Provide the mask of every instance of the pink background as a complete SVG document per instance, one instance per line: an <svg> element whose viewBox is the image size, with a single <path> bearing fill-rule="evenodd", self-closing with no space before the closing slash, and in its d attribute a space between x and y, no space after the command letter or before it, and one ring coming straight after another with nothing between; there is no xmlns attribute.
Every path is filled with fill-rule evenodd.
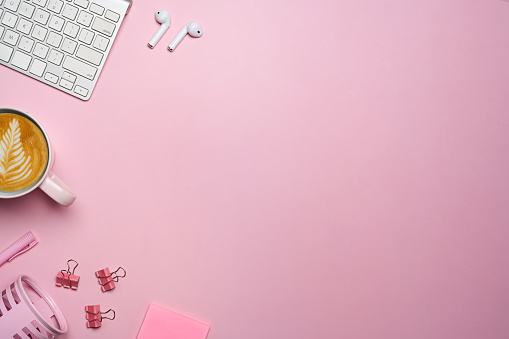
<svg viewBox="0 0 509 339"><path fill-rule="evenodd" d="M90 101L81 101L4 67L0 67L0 106L18 107L33 114L47 129L57 153L54 171L71 186L79 198L71 208L62 208L38 190L23 198L0 201L0 244L2 248L30 229L41 239L36 248L0 268L1 289L22 273L32 276L49 290L66 315L71 330L62 338L135 338L148 306L152 302L211 325L208 339L311 338L385 338L392 339L509 338L509 281L509 113L509 1L497 0L244 1L204 0L173 2L136 0L123 26ZM117 319L96 331L85 328L84 305L96 304L117 310ZM70 257L81 262L76 273L82 276L78 292L54 287L54 277ZM111 293L101 293L93 273L105 267L126 267L127 275ZM173 54L165 48L185 22L199 20L205 32L201 39L186 38ZM153 12L164 7L171 12L172 26L153 51L145 45L158 27Z"/></svg>

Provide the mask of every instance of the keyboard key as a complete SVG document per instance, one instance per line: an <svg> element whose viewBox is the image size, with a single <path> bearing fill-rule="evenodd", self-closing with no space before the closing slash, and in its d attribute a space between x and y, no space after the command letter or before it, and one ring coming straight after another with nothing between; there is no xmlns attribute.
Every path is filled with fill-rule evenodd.
<svg viewBox="0 0 509 339"><path fill-rule="evenodd" d="M49 49L49 47L38 42L35 47L33 53L34 55L43 59L45 59L48 53Z"/></svg>
<svg viewBox="0 0 509 339"><path fill-rule="evenodd" d="M0 43L0 60L2 60L6 62L9 62L11 56L14 49L2 43Z"/></svg>
<svg viewBox="0 0 509 339"><path fill-rule="evenodd" d="M87 96L88 92L88 90L86 88L76 85L74 89L74 93L75 91L76 93L85 97Z"/></svg>
<svg viewBox="0 0 509 339"><path fill-rule="evenodd" d="M95 41L94 39L93 47L98 49L104 52L107 48L109 43L109 39L102 36L98 34L96 37Z"/></svg>
<svg viewBox="0 0 509 339"><path fill-rule="evenodd" d="M35 11L34 20L35 21L42 24L42 25L46 25L48 21L50 14L50 13L42 9L39 8Z"/></svg>
<svg viewBox="0 0 509 339"><path fill-rule="evenodd" d="M19 51L15 51L11 64L24 70L28 70L28 67L32 58L31 56L22 52L18 50Z"/></svg>
<svg viewBox="0 0 509 339"><path fill-rule="evenodd" d="M58 14L61 10L64 3L60 0L49 0L48 9L49 10L53 12Z"/></svg>
<svg viewBox="0 0 509 339"><path fill-rule="evenodd" d="M52 63L56 65L60 65L62 61L64 54L54 49L51 49L47 60Z"/></svg>
<svg viewBox="0 0 509 339"><path fill-rule="evenodd" d="M120 15L117 13L110 10L107 10L105 14L105 16L106 18L115 22L118 22Z"/></svg>
<svg viewBox="0 0 509 339"><path fill-rule="evenodd" d="M82 29L79 36L78 40L87 44L89 44L91 43L94 36L94 34L93 32L86 29Z"/></svg>
<svg viewBox="0 0 509 339"><path fill-rule="evenodd" d="M71 90L73 85L73 83L71 83L71 82L67 80L62 78L60 81L59 85L66 89Z"/></svg>
<svg viewBox="0 0 509 339"><path fill-rule="evenodd" d="M92 26L92 29L111 37L113 34L115 28L114 24L103 19L99 17L96 17Z"/></svg>
<svg viewBox="0 0 509 339"><path fill-rule="evenodd" d="M15 25L18 17L15 15L7 11L6 11L4 15L1 23L9 27L14 28Z"/></svg>
<svg viewBox="0 0 509 339"><path fill-rule="evenodd" d="M26 2L22 2L20 6L19 12L20 14L21 15L27 18L31 18L34 12L35 8L34 6Z"/></svg>
<svg viewBox="0 0 509 339"><path fill-rule="evenodd" d="M18 48L28 53L30 53L34 45L35 41L24 36L22 36L19 43Z"/></svg>
<svg viewBox="0 0 509 339"><path fill-rule="evenodd" d="M88 7L89 3L89 1L87 0L75 0L74 3L78 6L86 9Z"/></svg>
<svg viewBox="0 0 509 339"><path fill-rule="evenodd" d="M64 34L65 34L75 39L79 30L79 26L73 23L69 22L68 21L64 29Z"/></svg>
<svg viewBox="0 0 509 339"><path fill-rule="evenodd" d="M29 72L37 76L42 77L42 75L45 69L47 64L44 62L38 59L34 59L30 68Z"/></svg>
<svg viewBox="0 0 509 339"><path fill-rule="evenodd" d="M61 47L62 50L70 54L74 54L74 52L77 46L77 42L67 38L64 38L64 40Z"/></svg>
<svg viewBox="0 0 509 339"><path fill-rule="evenodd" d="M79 14L77 19L76 22L78 22L78 23L88 27L90 24L93 18L93 15L90 13L85 11L81 11Z"/></svg>
<svg viewBox="0 0 509 339"><path fill-rule="evenodd" d="M33 37L38 40L43 41L44 41L45 38L48 30L45 28L41 26L37 25L36 24L32 32L32 37Z"/></svg>
<svg viewBox="0 0 509 339"><path fill-rule="evenodd" d="M102 15L104 11L104 7L98 5L94 3L93 2L90 6L90 11L96 14L101 15Z"/></svg>
<svg viewBox="0 0 509 339"><path fill-rule="evenodd" d="M98 52L95 50L84 45L80 45L75 55L79 58L89 62L95 65L100 65L103 55L102 53Z"/></svg>
<svg viewBox="0 0 509 339"><path fill-rule="evenodd" d="M4 27L2 26L0 26L0 36L1 38L3 31L4 33Z"/></svg>
<svg viewBox="0 0 509 339"><path fill-rule="evenodd" d="M93 80L98 69L70 56L67 56L64 61L62 65L62 67L68 70L84 77L90 80Z"/></svg>
<svg viewBox="0 0 509 339"><path fill-rule="evenodd" d="M14 12L16 12L20 3L20 0L6 0L4 6L6 8Z"/></svg>
<svg viewBox="0 0 509 339"><path fill-rule="evenodd" d="M55 15L53 15L50 20L48 26L53 29L60 32L65 22L65 20Z"/></svg>
<svg viewBox="0 0 509 339"><path fill-rule="evenodd" d="M32 22L29 21L23 18L20 18L20 19L17 26L17 30L27 35L29 34L32 27Z"/></svg>
<svg viewBox="0 0 509 339"><path fill-rule="evenodd" d="M42 7L45 7L47 2L47 0L32 0L33 3L38 5Z"/></svg>
<svg viewBox="0 0 509 339"><path fill-rule="evenodd" d="M63 37L60 35L52 31L49 34L46 42L50 45L57 48L59 47Z"/></svg>
<svg viewBox="0 0 509 339"><path fill-rule="evenodd" d="M62 75L62 78L68 80L66 81L71 81L69 82L74 83L76 79L76 76L70 73L66 72L65 71Z"/></svg>
<svg viewBox="0 0 509 339"><path fill-rule="evenodd" d="M62 15L66 18L71 19L69 20L74 20L78 12L78 8L69 4L66 4L62 13Z"/></svg>
<svg viewBox="0 0 509 339"><path fill-rule="evenodd" d="M4 36L3 41L13 46L17 46L15 45L17 44L20 34L11 30L7 30Z"/></svg>
<svg viewBox="0 0 509 339"><path fill-rule="evenodd" d="M58 81L59 77L54 74L47 72L44 77L46 80L56 84Z"/></svg>

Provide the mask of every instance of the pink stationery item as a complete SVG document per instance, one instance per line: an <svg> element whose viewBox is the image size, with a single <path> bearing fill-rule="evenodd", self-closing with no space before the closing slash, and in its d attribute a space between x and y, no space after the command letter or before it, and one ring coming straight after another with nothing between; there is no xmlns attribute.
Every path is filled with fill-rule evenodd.
<svg viewBox="0 0 509 339"><path fill-rule="evenodd" d="M85 310L86 314L87 324L86 323L87 328L97 328L101 327L102 323L102 320L105 319L114 320L116 315L114 310L113 309L109 309L109 310L105 312L101 312L100 309L100 305L93 305L89 306L85 306ZM110 312L113 312L113 318L111 318L103 316L103 314L106 314Z"/></svg>
<svg viewBox="0 0 509 339"><path fill-rule="evenodd" d="M210 326L204 323L192 319L153 304L150 304L140 330L136 339L206 339Z"/></svg>
<svg viewBox="0 0 509 339"><path fill-rule="evenodd" d="M65 319L60 309L46 291L30 277L21 274L16 281L0 292L0 334L0 338L22 338L55 339L60 335L67 332L68 327Z"/></svg>
<svg viewBox="0 0 509 339"><path fill-rule="evenodd" d="M66 288L70 288L77 291L80 278L81 277L74 274L75 270L78 266L78 262L73 259L71 259L66 262L68 266L67 270L61 270L61 271L57 273L56 280L56 286L62 286ZM71 273L70 262L74 262L76 264L72 270L72 272Z"/></svg>
<svg viewBox="0 0 509 339"><path fill-rule="evenodd" d="M10 261L19 255L27 251L38 243L38 241L35 237L32 232L28 232L2 252L0 252L0 266L6 262Z"/></svg>
<svg viewBox="0 0 509 339"><path fill-rule="evenodd" d="M115 271L110 273L110 271L108 267L106 268L95 272L95 274L98 279L99 283L101 286L101 290L104 292L111 290L115 288L115 283L119 281L119 278L122 278L126 276L126 272L124 268L120 267ZM119 269L123 271L123 275L118 275L118 274Z"/></svg>

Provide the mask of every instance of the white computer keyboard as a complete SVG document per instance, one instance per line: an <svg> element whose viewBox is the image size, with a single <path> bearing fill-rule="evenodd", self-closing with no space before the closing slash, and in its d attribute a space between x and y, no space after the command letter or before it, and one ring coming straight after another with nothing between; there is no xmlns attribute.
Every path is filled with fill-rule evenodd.
<svg viewBox="0 0 509 339"><path fill-rule="evenodd" d="M89 99L121 24L131 5L132 0L0 0L0 64L4 65L83 100Z"/></svg>

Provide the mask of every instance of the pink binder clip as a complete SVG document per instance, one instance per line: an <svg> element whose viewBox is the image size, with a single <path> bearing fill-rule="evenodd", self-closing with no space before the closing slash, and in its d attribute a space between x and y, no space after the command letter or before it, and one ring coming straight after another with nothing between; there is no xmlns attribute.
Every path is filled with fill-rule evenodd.
<svg viewBox="0 0 509 339"><path fill-rule="evenodd" d="M108 267L104 269L96 272L95 273L95 274L98 279L99 283L101 286L101 290L104 292L111 290L115 288L115 283L119 281L119 278L122 278L126 276L126 272L124 268L120 267L115 271L111 273L110 272L109 268ZM123 275L118 275L118 274L119 269L123 271Z"/></svg>
<svg viewBox="0 0 509 339"><path fill-rule="evenodd" d="M76 290L78 289L78 285L80 278L80 276L74 275L75 269L79 266L78 262L73 259L71 259L66 262L68 266L67 270L61 270L61 271L57 273L56 280L56 286L67 288L72 288L70 289ZM70 262L74 262L76 264L72 270L72 272L71 273Z"/></svg>
<svg viewBox="0 0 509 339"><path fill-rule="evenodd" d="M115 318L115 312L113 309L109 309L109 310L105 312L101 312L100 309L100 305L93 305L89 306L85 306L85 310L86 314L87 324L86 323L87 328L97 328L101 327L102 323L102 320L105 319L114 320ZM110 311L113 312L113 318L111 318L103 316L103 314L106 314L110 312Z"/></svg>

